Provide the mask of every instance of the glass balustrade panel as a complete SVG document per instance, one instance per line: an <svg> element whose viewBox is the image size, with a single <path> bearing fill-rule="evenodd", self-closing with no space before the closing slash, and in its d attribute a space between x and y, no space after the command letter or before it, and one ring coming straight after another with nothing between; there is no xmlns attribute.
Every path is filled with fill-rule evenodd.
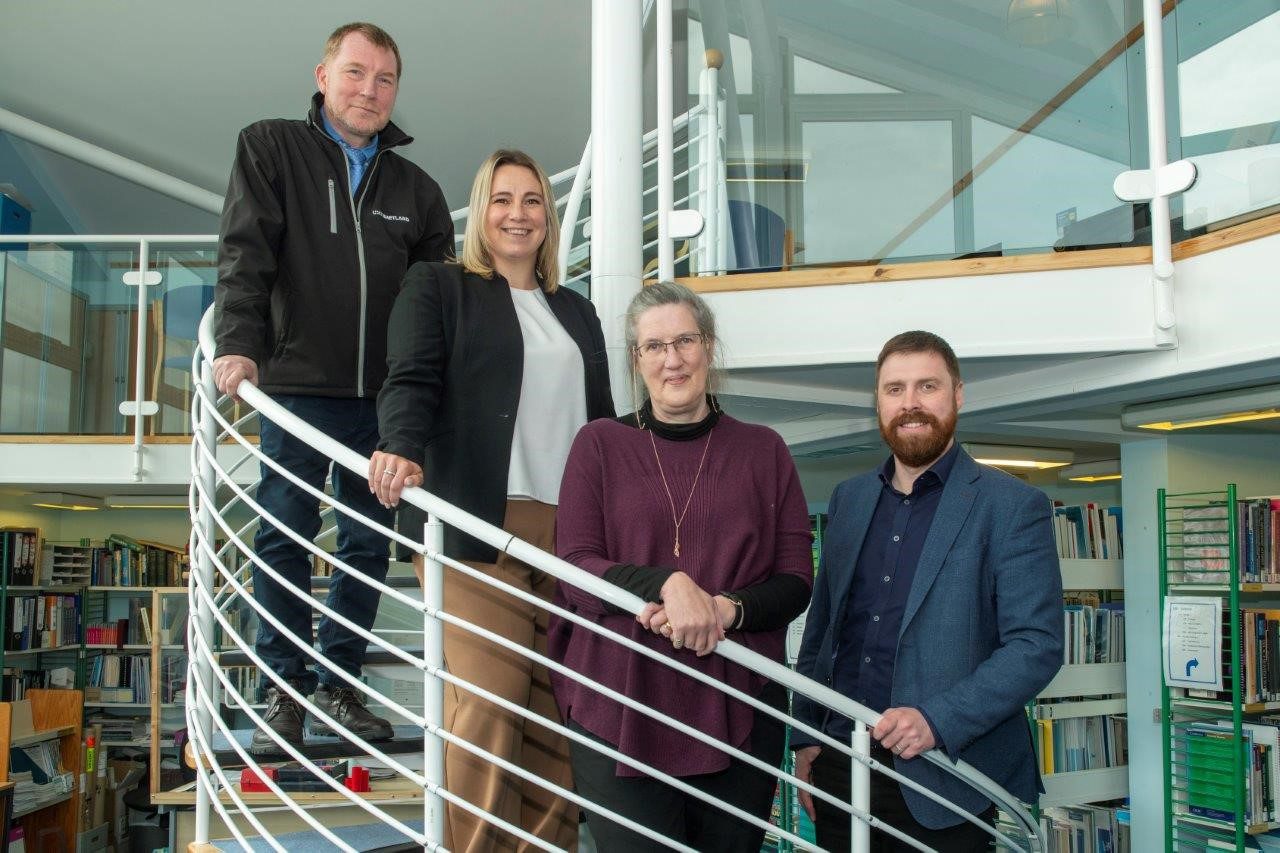
<svg viewBox="0 0 1280 853"><path fill-rule="evenodd" d="M1185 0L1177 6L1176 44L1166 50L1176 54L1177 97L1171 100L1169 121L1181 145L1181 155L1197 166L1197 181L1176 207L1186 231L1214 230L1280 211L1280 91L1280 5L1273 0L1241 0L1226 4L1209 0Z"/></svg>
<svg viewBox="0 0 1280 853"><path fill-rule="evenodd" d="M688 107L699 115L690 125L685 182L676 188L710 225L691 245L690 269L696 274L909 261L1134 245L1149 241L1145 206L1122 203L1111 192L1115 176L1145 159L1145 123L1129 106L1142 92L1140 8L1123 0L1071 3L1048 0L1001 0L997 4L921 3L908 0L693 0L674 28L678 64L676 113Z"/></svg>
<svg viewBox="0 0 1280 853"><path fill-rule="evenodd" d="M10 435L60 435L121 436L134 434L133 418L120 413L121 403L135 399L137 382L138 290L124 281L124 274L138 270L137 247L31 246L0 251L0 433ZM191 361L199 313L210 304L216 275L214 249L166 247L151 251L150 269L160 274L160 284L148 285L142 399L159 403L158 415L146 417L144 435L189 435Z"/></svg>

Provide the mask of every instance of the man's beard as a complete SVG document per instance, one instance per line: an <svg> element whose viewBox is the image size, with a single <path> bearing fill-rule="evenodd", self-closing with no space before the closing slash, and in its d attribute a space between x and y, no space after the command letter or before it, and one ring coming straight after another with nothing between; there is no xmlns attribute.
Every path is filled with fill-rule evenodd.
<svg viewBox="0 0 1280 853"><path fill-rule="evenodd" d="M891 424L879 423L882 437L896 458L903 464L912 468L922 467L934 461L943 454L955 433L958 413L954 409L943 422L928 412L918 411L900 413ZM932 429L919 434L901 434L896 430L899 426L911 423L928 423Z"/></svg>

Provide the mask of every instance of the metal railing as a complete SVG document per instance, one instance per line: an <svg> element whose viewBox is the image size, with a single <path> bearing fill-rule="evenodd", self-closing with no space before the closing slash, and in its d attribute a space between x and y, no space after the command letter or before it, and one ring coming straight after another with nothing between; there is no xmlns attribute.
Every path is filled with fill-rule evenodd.
<svg viewBox="0 0 1280 853"><path fill-rule="evenodd" d="M353 806L427 849L441 849L444 803L461 808L541 849L555 849L452 793L443 784L443 746L450 744L672 849L690 849L458 738L445 729L441 710L445 683L478 696L721 808L761 828L769 824L692 788L682 781L465 681L443 668L441 632L447 623L600 692L631 709L724 752L850 814L856 828L874 826L919 849L928 849L863 811L680 722L665 717L527 647L469 623L442 607L443 571L458 572L615 641L630 653L643 655L780 720L852 759L855 791L865 791L870 772L880 772L981 826L979 819L869 757L868 732L880 715L728 639L717 645L715 653L856 721L854 745L840 742L754 698L580 616L506 584L441 553L440 522L447 523L553 577L634 615L644 606L641 599L529 544L420 489L407 489L402 498L429 513L427 541L415 541L367 519L329 495L306 485L244 438L240 429L258 414L363 478L369 461L290 414L246 381L237 392L256 411L233 423L222 411L212 381L212 311L205 318L192 368L196 378L191 498L192 517L189 646L191 651L186 710L198 775L196 842L209 841L211 816L215 811L240 843L249 842L232 817L239 813L273 848L282 850L258 815L263 804L246 800L227 771L231 767L260 768L258 757L238 741L235 728L217 713L224 702L244 714L253 729L264 728L262 716L220 667L220 654L228 648L240 652L276 687L396 776L397 784L423 793L423 826L388 811L395 798L356 794L322 772L314 760L272 732L280 753L311 771L335 793L334 802ZM250 568L281 582L282 577L254 551L247 534L262 521L274 524L314 557L421 616L425 650L422 658L301 591L282 583L283 590L422 676L424 710L420 713L334 666L328 671L420 732L423 739L412 760L354 735L265 665L230 614L246 607L291 640L310 660L323 665L327 659L305 639L289 632L276 616L255 599L244 577ZM281 524L256 501L253 488L238 484L235 470L247 463L268 465L326 506L374 529L427 558L427 581L423 599L370 579ZM982 773L932 751L923 758L973 786L1015 821L1030 851L1044 850L1037 823L1022 805ZM339 834L268 778L263 781L279 802L338 849L352 849ZM237 443L243 454L233 465L220 463L215 449L227 438ZM798 835L769 826L769 831L799 849L818 849ZM254 519L238 527L229 520L229 513L247 511ZM988 827L1003 844L1018 848L1018 842Z"/></svg>

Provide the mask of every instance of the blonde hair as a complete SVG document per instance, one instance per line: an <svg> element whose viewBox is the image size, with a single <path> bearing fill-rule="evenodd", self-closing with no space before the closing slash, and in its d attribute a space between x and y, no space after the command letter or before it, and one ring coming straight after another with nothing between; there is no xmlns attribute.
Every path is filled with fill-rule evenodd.
<svg viewBox="0 0 1280 853"><path fill-rule="evenodd" d="M402 65L401 56L395 41L385 30L375 24L364 22L352 22L339 27L330 35L326 43L322 63L326 64L336 57L346 36L353 33L357 33L363 36L376 47L390 50L396 59L397 67L397 79L402 75Z"/></svg>
<svg viewBox="0 0 1280 853"><path fill-rule="evenodd" d="M560 236L560 228L555 201L547 175L534 159L522 151L510 149L499 149L489 156L481 165L474 179L470 197L468 217L461 258L463 269L490 279L495 272L491 249L484 232L484 221L491 194L494 174L499 167L506 165L520 166L528 169L538 178L541 188L546 219L546 232L536 258L536 269L546 293L554 293L559 287L558 249Z"/></svg>

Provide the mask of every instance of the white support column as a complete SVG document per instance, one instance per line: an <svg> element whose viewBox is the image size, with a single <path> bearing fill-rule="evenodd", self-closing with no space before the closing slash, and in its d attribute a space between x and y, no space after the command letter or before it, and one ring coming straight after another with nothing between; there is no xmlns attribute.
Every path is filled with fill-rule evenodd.
<svg viewBox="0 0 1280 853"><path fill-rule="evenodd" d="M1160 0L1143 0L1145 81L1149 162L1147 170L1132 170L1118 175L1113 186L1116 196L1126 201L1149 201L1152 255L1152 282L1155 318L1153 331L1157 347L1173 348L1178 345L1173 287L1174 271L1172 260L1169 197L1190 188L1196 180L1196 169L1190 161L1184 160L1169 164L1167 151L1163 48L1163 12Z"/></svg>
<svg viewBox="0 0 1280 853"><path fill-rule="evenodd" d="M623 317L627 304L640 287L643 264L642 243L642 31L641 4L635 0L592 0L592 78L591 297L603 326L615 400L621 412L632 407L625 377L626 354L624 350Z"/></svg>
<svg viewBox="0 0 1280 853"><path fill-rule="evenodd" d="M202 656L193 656L189 661L188 680L209 688L209 695L188 716L194 716L195 727L201 734L203 743L212 744L213 730L212 714L220 701L220 685L213 672L212 663ZM203 392L203 399L196 397L193 401L194 428L198 431L209 454L216 453L218 426L216 420L204 409L218 399L218 394L213 380L211 364L201 359L198 364L196 381ZM197 518L198 531L193 531L191 543L197 542L197 532L210 549L215 539L214 507L210 504L217 492L217 477L209 458L201 457L198 464L198 475L206 498L200 501ZM208 648L213 648L215 618L209 607L193 596L188 630L203 637ZM210 816L212 801L205 785L197 785L194 840L197 844L208 843L210 836ZM192 547L190 551L193 572L206 590L214 590L214 564L203 548ZM199 774L209 775L210 771L204 758L198 756ZM198 691L190 689L186 693L188 703L195 702ZM195 649L198 645L188 639L188 649Z"/></svg>
<svg viewBox="0 0 1280 853"><path fill-rule="evenodd" d="M423 619L424 659L429 666L439 668L444 667L443 624L436 614L443 608L443 564L433 557L443 551L443 524L433 514L429 514L425 529L424 539L428 552L424 565L424 601L426 608ZM445 844L445 806L443 798L427 790L424 796L424 832L428 840L443 848ZM444 681L427 671L423 678L424 701L424 717L428 722L442 727L444 715ZM428 735L424 732L424 776L430 782L443 788L445 784L444 743L441 738Z"/></svg>
<svg viewBox="0 0 1280 853"><path fill-rule="evenodd" d="M855 758L851 763L851 805L866 814L870 814L870 768ZM870 827L866 822L856 817L851 816L851 853L868 853L869 849ZM870 751L870 733L866 724L860 721L856 721L851 745L856 755L864 757L868 756Z"/></svg>

